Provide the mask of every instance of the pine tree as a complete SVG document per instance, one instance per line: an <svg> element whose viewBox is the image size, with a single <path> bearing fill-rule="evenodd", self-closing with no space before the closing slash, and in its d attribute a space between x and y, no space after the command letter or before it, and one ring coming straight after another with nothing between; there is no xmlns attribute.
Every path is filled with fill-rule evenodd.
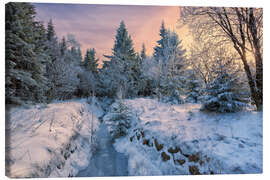
<svg viewBox="0 0 270 180"><path fill-rule="evenodd" d="M166 45L167 43L168 45L168 31L165 27L165 23L163 20L162 22L159 35L160 35L161 39L157 41L158 45L155 47L154 48L154 55L153 55L155 60L158 62L166 63L165 62L165 58L164 60L165 55L164 53L164 49Z"/></svg>
<svg viewBox="0 0 270 180"><path fill-rule="evenodd" d="M21 104L27 101L38 102L46 100L45 93L48 88L47 83L47 79L45 76L47 59L45 53L44 41L46 38L44 26L35 20L35 10L32 4L26 3L8 3L6 6L6 18L5 22L6 42L6 82L5 86L6 94L6 103L10 103Z"/></svg>
<svg viewBox="0 0 270 180"><path fill-rule="evenodd" d="M138 93L138 88L140 73L140 61L133 47L133 43L123 21L121 21L120 26L117 30L116 36L113 49L112 56L105 56L110 60L104 68L103 71L103 77L104 83L106 83L109 88L115 89L109 92L115 92L112 94L116 95L116 91L121 92L121 97L125 97L126 95L131 96L136 96Z"/></svg>
<svg viewBox="0 0 270 180"><path fill-rule="evenodd" d="M79 62L80 65L82 62L82 55L80 47L78 47L77 49L77 53Z"/></svg>
<svg viewBox="0 0 270 180"><path fill-rule="evenodd" d="M46 31L47 37L47 46L48 50L47 53L48 53L50 57L52 62L54 62L59 55L60 55L59 50L59 48L56 34L54 28L54 26L51 18L47 25L47 33Z"/></svg>
<svg viewBox="0 0 270 180"><path fill-rule="evenodd" d="M146 59L147 55L146 57L146 52L145 45L143 42L142 49L140 54L141 60L142 60Z"/></svg>
<svg viewBox="0 0 270 180"><path fill-rule="evenodd" d="M185 66L185 52L187 52L183 48L179 39L178 34L169 30L165 29L163 21L160 31L161 40L158 41L158 45L154 48L155 52L154 53L154 60L158 63L159 69L159 77L158 86L156 90L157 95L161 100L165 102L182 103L184 102L180 95L181 90L183 87L183 82L185 78L184 74Z"/></svg>
<svg viewBox="0 0 270 180"><path fill-rule="evenodd" d="M60 51L62 56L64 56L67 50L67 45L65 37L63 37L60 44Z"/></svg>
<svg viewBox="0 0 270 180"><path fill-rule="evenodd" d="M95 54L96 56L96 52L94 48L90 49L88 49L85 56L84 61L84 65L85 69L93 73L93 74L97 74L98 70L98 61L100 60L96 59Z"/></svg>
<svg viewBox="0 0 270 180"><path fill-rule="evenodd" d="M56 88L54 72L54 68L58 62L57 61L59 60L60 56L60 50L57 38L55 31L54 26L52 19L50 19L47 25L46 33L47 41L47 46L46 53L50 59L50 63L48 65L47 63L46 72L46 76L49 81L48 82L49 89L46 95L48 97L48 101L50 101L55 98L55 88Z"/></svg>
<svg viewBox="0 0 270 180"><path fill-rule="evenodd" d="M82 68L74 63L66 62L66 58L65 60L64 57L60 57L54 63L52 69L52 74L54 87L53 92L53 99L61 99L61 100L73 98L76 94L80 81L79 77L78 77L81 72L82 74Z"/></svg>
<svg viewBox="0 0 270 180"><path fill-rule="evenodd" d="M123 61L127 59L128 58L135 59L136 54L134 49L133 47L133 43L131 39L130 35L129 35L125 25L124 21L121 21L120 26L117 30L117 32L114 44L113 51L113 56L118 58Z"/></svg>
<svg viewBox="0 0 270 180"><path fill-rule="evenodd" d="M165 61L164 65L165 73L173 78L183 75L185 68L185 55L186 51L181 44L182 42L179 38L178 34L174 32L168 30L167 33L167 44L164 44L163 52Z"/></svg>
<svg viewBox="0 0 270 180"><path fill-rule="evenodd" d="M55 33L54 28L52 21L50 21L47 28L47 37L51 37L48 34L51 34L52 38L50 38L48 52L52 59L52 63L48 66L47 71L47 75L50 82L50 89L47 94L49 100L56 99L69 99L77 95L78 87L80 82L79 75L84 70L80 67L81 63L81 54L77 47L78 44L73 36L69 39L73 40L71 42L67 42L64 36L59 44L57 41L57 37Z"/></svg>
<svg viewBox="0 0 270 180"><path fill-rule="evenodd" d="M235 112L240 111L244 106L245 108L247 101L248 103L248 95L247 91L242 87L244 87L243 83L238 77L236 73L231 73L231 74L225 71L223 71L219 73L219 74L213 81L208 84L207 85L204 91L205 91L206 95L203 99L203 104L201 108L201 110L220 112L224 113L225 112Z"/></svg>
<svg viewBox="0 0 270 180"><path fill-rule="evenodd" d="M53 23L52 20L53 19L50 19L47 26L47 39L48 41L52 41L56 36Z"/></svg>
<svg viewBox="0 0 270 180"><path fill-rule="evenodd" d="M77 51L75 47L73 45L70 49L70 53L74 56L77 56Z"/></svg>
<svg viewBox="0 0 270 180"><path fill-rule="evenodd" d="M187 70L187 78L185 84L186 88L186 97L185 101L188 102L193 103L197 103L199 101L201 94L201 84L197 77L196 76L194 71L193 70L189 70L188 72Z"/></svg>
<svg viewBox="0 0 270 180"><path fill-rule="evenodd" d="M98 83L99 78L98 69L98 61L99 61L95 56L96 52L94 48L90 49L87 49L82 65L84 68L83 67L83 72L79 74L80 83L78 87L78 95L81 97L87 97L93 95L99 95L99 93L96 93L96 91L99 81Z"/></svg>

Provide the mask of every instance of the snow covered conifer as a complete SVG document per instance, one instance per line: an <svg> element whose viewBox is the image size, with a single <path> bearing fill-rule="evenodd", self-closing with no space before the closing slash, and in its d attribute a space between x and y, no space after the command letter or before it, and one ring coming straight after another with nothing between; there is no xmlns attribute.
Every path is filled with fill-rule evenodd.
<svg viewBox="0 0 270 180"><path fill-rule="evenodd" d="M81 63L81 59L79 55L78 54L78 48L73 44L76 44L76 41L73 36L72 42L67 43L66 39L67 38L63 37L60 43L56 46L51 46L56 48L55 49L55 54L52 56L54 59L51 65L49 66L48 71L48 76L51 82L51 86L48 95L51 99L69 99L75 96L78 91L78 87L80 83L80 80L78 76L83 72L82 68L80 67Z"/></svg>
<svg viewBox="0 0 270 180"><path fill-rule="evenodd" d="M146 59L142 59L141 66L141 72L139 92L138 95L143 96L151 96L155 94L155 90L157 86L158 83L156 83L160 80L159 75L158 69L158 65L154 59L155 58L149 57L144 58Z"/></svg>
<svg viewBox="0 0 270 180"><path fill-rule="evenodd" d="M63 37L60 43L60 51L62 56L64 56L67 50L67 45L65 37Z"/></svg>
<svg viewBox="0 0 270 180"><path fill-rule="evenodd" d="M78 47L77 49L77 53L79 62L80 65L82 62L82 55L80 47Z"/></svg>
<svg viewBox="0 0 270 180"><path fill-rule="evenodd" d="M142 60L146 59L146 52L145 45L143 42L142 49L140 55L140 56Z"/></svg>
<svg viewBox="0 0 270 180"><path fill-rule="evenodd" d="M38 102L46 100L45 94L48 88L47 83L47 79L45 76L46 66L48 59L45 55L45 51L44 40L46 40L45 35L45 29L41 23L35 21L35 11L34 6L28 3L12 3L14 2L6 4L5 21L6 59L6 79L5 85L6 99L6 103L10 103L21 104L26 101Z"/></svg>
<svg viewBox="0 0 270 180"><path fill-rule="evenodd" d="M77 48L73 46L71 46L70 50L68 50L71 61L73 63L76 65L80 65L82 64L82 60L81 51L79 47Z"/></svg>
<svg viewBox="0 0 270 180"><path fill-rule="evenodd" d="M133 47L133 43L131 38L126 28L125 23L121 20L120 26L117 30L117 34L116 35L113 49L112 56L106 56L109 60L104 67L102 71L103 73L104 86L114 90L112 92L110 89L110 93L116 94L117 91L120 92L122 97L126 97L126 95L132 96L136 96L138 93L138 86L140 74L140 61Z"/></svg>
<svg viewBox="0 0 270 180"><path fill-rule="evenodd" d="M162 61L162 63L166 63L165 62L164 56L165 58L164 49L165 47L168 42L168 31L165 27L165 23L163 20L160 28L160 32L159 34L161 38L161 39L157 41L158 45L155 47L154 48L154 58L157 62Z"/></svg>
<svg viewBox="0 0 270 180"><path fill-rule="evenodd" d="M88 49L85 56L84 61L84 66L86 69L87 70L93 73L94 74L96 74L98 71L97 66L98 68L98 61L100 60L96 59L96 52L94 48L91 49Z"/></svg>
<svg viewBox="0 0 270 180"><path fill-rule="evenodd" d="M248 95L246 91L245 91L243 87L245 87L236 74L230 74L225 71L219 74L213 81L208 84L207 85L205 91L206 95L203 99L203 104L200 110L204 110L220 112L235 112L239 111L245 106L248 101Z"/></svg>
<svg viewBox="0 0 270 180"><path fill-rule="evenodd" d="M55 32L54 27L52 20L51 18L47 25L47 33L46 31L47 36L47 40L48 46L47 44L48 52L48 53L50 57L52 62L54 62L58 56L60 56L59 46L58 44L57 37Z"/></svg>
<svg viewBox="0 0 270 180"><path fill-rule="evenodd" d="M99 85L99 80L98 82L99 77L98 70L98 60L95 56L96 52L94 48L90 49L87 49L84 59L83 63L82 64L84 68L83 67L83 72L79 74L80 83L78 87L78 95L80 96L84 96L86 97L92 95L99 95L96 90L97 90L97 86Z"/></svg>
<svg viewBox="0 0 270 180"><path fill-rule="evenodd" d="M106 114L103 119L107 125L110 133L113 138L113 140L122 136L126 136L128 133L129 128L132 126L134 120L134 116L132 112L129 109L121 100L118 100L115 102L110 106L109 113Z"/></svg>
<svg viewBox="0 0 270 180"><path fill-rule="evenodd" d="M56 35L55 34L54 26L52 20L53 19L50 19L47 26L47 39L50 41L55 38Z"/></svg>
<svg viewBox="0 0 270 180"><path fill-rule="evenodd" d="M73 63L67 62L66 61L63 57L57 59L57 61L53 64L51 72L52 72L53 86L54 84L53 94L53 98L58 99L64 100L65 99L69 99L73 98L76 92L80 82L80 80L78 76L82 72L82 68L79 66Z"/></svg>
<svg viewBox="0 0 270 180"><path fill-rule="evenodd" d="M125 25L124 21L121 21L120 24L119 28L117 29L117 33L115 39L113 50L113 55L119 58L134 58L136 55L136 53L133 47L133 43L131 39L130 35L129 35Z"/></svg>
<svg viewBox="0 0 270 180"><path fill-rule="evenodd" d="M184 102L180 95L181 90L183 87L185 65L185 52L187 52L183 48L181 44L181 40L179 40L178 34L169 30L165 29L163 21L160 31L161 40L158 41L158 45L154 48L155 52L154 53L154 60L158 63L159 69L159 76L160 76L156 92L158 96L161 100L165 102L182 103Z"/></svg>
<svg viewBox="0 0 270 180"><path fill-rule="evenodd" d="M185 101L187 102L196 103L198 102L201 95L201 85L200 81L196 77L195 72L193 70L190 70L188 71L187 72L186 86L186 96L187 94Z"/></svg>
<svg viewBox="0 0 270 180"><path fill-rule="evenodd" d="M70 53L74 56L77 56L77 51L75 47L73 45L70 49Z"/></svg>
<svg viewBox="0 0 270 180"><path fill-rule="evenodd" d="M96 78L93 73L87 70L83 70L78 76L80 80L80 82L78 88L78 96L83 97L87 97L91 95L96 95L96 84L97 86Z"/></svg>

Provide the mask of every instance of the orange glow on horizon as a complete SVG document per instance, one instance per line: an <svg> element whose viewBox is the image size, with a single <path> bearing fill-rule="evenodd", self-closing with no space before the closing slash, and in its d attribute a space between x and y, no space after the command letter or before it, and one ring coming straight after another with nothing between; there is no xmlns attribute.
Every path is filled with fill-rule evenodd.
<svg viewBox="0 0 270 180"><path fill-rule="evenodd" d="M124 20L128 31L133 41L134 47L136 52L140 52L144 42L146 49L146 55L151 56L153 52L153 48L157 45L157 41L160 39L159 34L161 23L164 19L165 27L178 33L181 40L183 40L183 45L185 49L190 40L188 37L188 32L186 28L179 29L177 22L179 18L179 6L120 6L90 5L77 5L51 4L40 4L36 3L37 19L47 23L51 17L53 21L58 38L59 39L68 34L73 34L81 45L82 55L84 58L85 53L88 48L95 48L97 55L101 62L107 59L102 55L111 55L117 28L118 28L121 20ZM67 11L72 11L71 13L67 13Z"/></svg>

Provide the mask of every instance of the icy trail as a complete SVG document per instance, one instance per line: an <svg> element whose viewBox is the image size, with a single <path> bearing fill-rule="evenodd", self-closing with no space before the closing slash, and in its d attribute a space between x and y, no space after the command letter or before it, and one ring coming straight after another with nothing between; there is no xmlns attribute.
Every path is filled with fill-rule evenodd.
<svg viewBox="0 0 270 180"><path fill-rule="evenodd" d="M128 158L122 153L117 152L114 148L112 144L111 137L107 129L107 127L104 123L102 124L101 124L97 134L98 143L96 152L93 155L90 160L88 167L85 169L80 171L77 175L77 177L88 177L109 176L127 176L128 174Z"/></svg>

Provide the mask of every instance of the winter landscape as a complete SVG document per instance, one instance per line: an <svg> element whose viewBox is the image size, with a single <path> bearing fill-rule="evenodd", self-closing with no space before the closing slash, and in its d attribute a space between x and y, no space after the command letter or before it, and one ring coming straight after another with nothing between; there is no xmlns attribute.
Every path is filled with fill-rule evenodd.
<svg viewBox="0 0 270 180"><path fill-rule="evenodd" d="M263 172L263 25L262 9L258 8L142 6L20 3L13 2L5 4L5 69L6 124L5 131L5 168L6 176L13 178L132 176L191 175L245 174L259 174Z"/></svg>

